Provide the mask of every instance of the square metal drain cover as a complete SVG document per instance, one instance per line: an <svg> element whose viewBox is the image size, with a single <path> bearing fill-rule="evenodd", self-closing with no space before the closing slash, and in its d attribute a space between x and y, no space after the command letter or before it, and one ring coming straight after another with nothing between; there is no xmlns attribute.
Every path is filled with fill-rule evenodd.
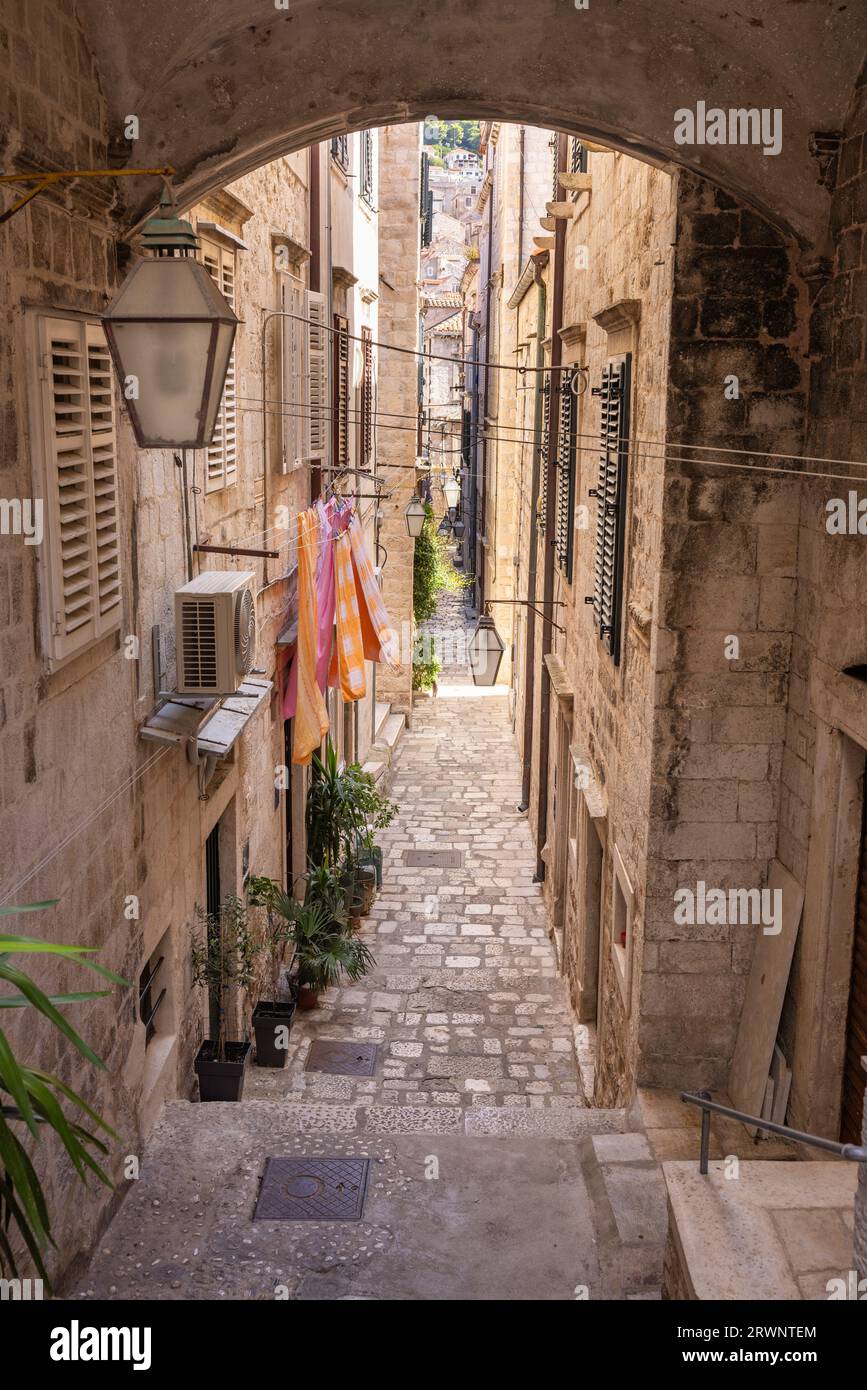
<svg viewBox="0 0 867 1390"><path fill-rule="evenodd" d="M305 1158L268 1158L253 1219L286 1221L319 1220L358 1221L362 1215L368 1176L369 1158L325 1157Z"/></svg>
<svg viewBox="0 0 867 1390"><path fill-rule="evenodd" d="M333 1075L356 1076L373 1076L377 1053L377 1043L330 1040L314 1040L311 1045L305 1067L305 1071L314 1071Z"/></svg>
<svg viewBox="0 0 867 1390"><path fill-rule="evenodd" d="M463 866L463 852L458 850L447 850L407 850L404 854L404 864L409 867L428 867L459 868Z"/></svg>

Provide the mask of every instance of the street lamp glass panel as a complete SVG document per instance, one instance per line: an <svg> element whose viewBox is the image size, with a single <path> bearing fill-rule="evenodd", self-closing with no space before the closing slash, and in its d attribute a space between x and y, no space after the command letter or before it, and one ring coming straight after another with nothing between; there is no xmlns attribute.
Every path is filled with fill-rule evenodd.
<svg viewBox="0 0 867 1390"><path fill-rule="evenodd" d="M459 504L461 492L460 485L456 480L452 478L443 483L443 491L446 503L449 508L455 508Z"/></svg>
<svg viewBox="0 0 867 1390"><path fill-rule="evenodd" d="M453 524L453 531L455 538L459 540L463 539L466 529L465 522L458 518Z"/></svg>
<svg viewBox="0 0 867 1390"><path fill-rule="evenodd" d="M419 499L415 498L410 501L405 510L405 518L409 536L414 539L421 535L426 518L426 509Z"/></svg>
<svg viewBox="0 0 867 1390"><path fill-rule="evenodd" d="M105 330L139 447L206 447L212 440L238 320L206 269L188 255L145 258L136 265L104 317Z"/></svg>
<svg viewBox="0 0 867 1390"><path fill-rule="evenodd" d="M477 627L468 645L469 661L474 683L479 686L494 686L496 682L505 647L491 617L484 615L479 619Z"/></svg>

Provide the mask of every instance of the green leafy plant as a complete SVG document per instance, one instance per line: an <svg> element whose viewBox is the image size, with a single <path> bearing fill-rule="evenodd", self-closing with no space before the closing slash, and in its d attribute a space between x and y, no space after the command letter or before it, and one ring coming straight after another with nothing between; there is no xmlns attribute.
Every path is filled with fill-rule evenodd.
<svg viewBox="0 0 867 1390"><path fill-rule="evenodd" d="M420 536L415 540L413 571L413 609L415 621L419 623L426 621L434 615L440 592L461 592L471 581L468 576L460 574L456 571L449 556L447 539L437 533L432 506L426 502L425 507L426 517Z"/></svg>
<svg viewBox="0 0 867 1390"><path fill-rule="evenodd" d="M315 754L312 759L313 775L307 797L306 818L309 864L313 867L324 865L333 869L342 864L350 867L357 862L359 848L372 848L374 831L388 825L397 813L396 805L380 794L372 777L357 764L340 767L336 751L329 738L324 759Z"/></svg>
<svg viewBox="0 0 867 1390"><path fill-rule="evenodd" d="M274 900L275 909L286 921L294 946L294 984L296 991L306 987L316 993L338 983L345 977L352 981L361 978L375 963L369 948L349 930L344 889L334 871L326 865L319 865L304 876L305 889L303 902L281 892Z"/></svg>
<svg viewBox="0 0 867 1390"><path fill-rule="evenodd" d="M17 1264L9 1230L13 1222L40 1276L51 1289L42 1254L48 1244L54 1245L44 1191L24 1144L13 1126L22 1127L37 1144L45 1127L57 1135L78 1177L85 1183L89 1170L109 1189L114 1185L92 1151L105 1155L109 1148L98 1132L113 1140L118 1136L82 1097L56 1076L25 1065L18 1059L4 1032L0 1030L0 1255L0 1272L17 1275ZM0 995L0 1008L33 1008L95 1067L102 1069L104 1064L59 1011L68 1005L107 996L108 990L46 995L27 972L10 962L13 955L57 956L89 969L113 983L128 987L130 983L89 958L96 948L68 946L0 930L0 979L16 992ZM0 915L39 911L55 906L58 900L0 908ZM93 1125L91 1129L64 1114L59 1099L67 1099Z"/></svg>
<svg viewBox="0 0 867 1390"><path fill-rule="evenodd" d="M208 988L215 1023L214 1052L215 1060L226 1061L227 1029L231 1004L238 991L249 987L253 979L256 956L261 946L250 926L246 904L235 895L229 895L223 900L218 914L210 914L197 907L197 918L203 933L201 940L194 942L191 951L194 984Z"/></svg>
<svg viewBox="0 0 867 1390"><path fill-rule="evenodd" d="M436 683L441 669L441 664L437 658L433 657L429 660L414 660L412 666L412 689L417 690L430 690Z"/></svg>
<svg viewBox="0 0 867 1390"><path fill-rule="evenodd" d="M268 876L251 874L246 883L247 902L250 907L264 909L265 918L260 937L261 944L268 956L271 997L277 997L286 944L291 940L291 931L284 916L279 912L279 903L285 895L280 885Z"/></svg>

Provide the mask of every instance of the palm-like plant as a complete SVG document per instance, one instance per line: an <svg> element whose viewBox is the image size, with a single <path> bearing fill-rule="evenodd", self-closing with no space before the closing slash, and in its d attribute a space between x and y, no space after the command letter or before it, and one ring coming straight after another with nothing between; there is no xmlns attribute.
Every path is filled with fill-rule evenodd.
<svg viewBox="0 0 867 1390"><path fill-rule="evenodd" d="M45 1125L57 1135L81 1181L86 1182L88 1169L109 1189L114 1185L92 1151L105 1154L109 1151L99 1132L116 1139L113 1129L73 1090L56 1076L20 1063L5 1034L0 1030L0 1272L17 1275L17 1262L9 1233L13 1221L39 1274L50 1288L42 1254L48 1244L54 1245L44 1192L27 1150L12 1125L24 1126L37 1143ZM25 971L10 963L13 955L57 955L91 970L114 983L127 986L129 982L88 958L96 949L64 945L0 931L0 980L11 986L16 993L0 995L0 1008L33 1007L92 1064L100 1069L105 1066L57 1007L106 996L110 991L90 991L48 996ZM42 910L56 905L56 900L0 908L0 916ZM65 1115L58 1098L69 1100L92 1124L93 1130Z"/></svg>
<svg viewBox="0 0 867 1390"><path fill-rule="evenodd" d="M336 899L308 893L303 904L283 893L275 901L275 908L290 923L295 947L296 981L298 988L305 987L318 993L340 982L344 976L354 982L363 976L376 962L365 943L348 931L345 907L337 905Z"/></svg>

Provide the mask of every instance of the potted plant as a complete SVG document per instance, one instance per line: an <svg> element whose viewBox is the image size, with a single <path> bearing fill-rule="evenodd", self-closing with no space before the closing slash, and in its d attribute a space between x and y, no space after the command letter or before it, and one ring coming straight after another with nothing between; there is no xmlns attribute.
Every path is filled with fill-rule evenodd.
<svg viewBox="0 0 867 1390"><path fill-rule="evenodd" d="M360 938L347 930L345 923L336 921L326 903L315 900L294 905L296 980L299 1008L317 1008L319 996L325 989L340 982L344 975L353 982L362 977L375 963L372 953Z"/></svg>
<svg viewBox="0 0 867 1390"><path fill-rule="evenodd" d="M314 755L312 780L307 802L308 857L312 865L341 865L341 879L347 894L349 916L356 918L368 912L376 889L382 883L382 853L374 838L374 832L387 826L397 813L397 806L379 793L373 778L356 763L340 768L334 746L329 739L324 760Z"/></svg>
<svg viewBox="0 0 867 1390"><path fill-rule="evenodd" d="M286 896L279 884L266 876L252 875L247 884L247 897L249 906L263 908L265 913L263 944L268 953L270 997L258 1000L253 1011L252 1022L255 1039L255 1061L258 1066L281 1068L285 1065L295 1003L293 999L280 999L280 981L286 944L292 940L292 926L281 906Z"/></svg>
<svg viewBox="0 0 867 1390"><path fill-rule="evenodd" d="M210 915L197 908L197 916L203 932L203 940L194 942L191 953L194 984L208 988L213 1036L203 1040L196 1057L194 1067L199 1080L201 1101L237 1101L241 1098L251 1043L229 1039L231 1011L238 1008L238 992L251 984L256 950L256 942L248 924L246 905L236 896L231 894L223 901L218 914Z"/></svg>

